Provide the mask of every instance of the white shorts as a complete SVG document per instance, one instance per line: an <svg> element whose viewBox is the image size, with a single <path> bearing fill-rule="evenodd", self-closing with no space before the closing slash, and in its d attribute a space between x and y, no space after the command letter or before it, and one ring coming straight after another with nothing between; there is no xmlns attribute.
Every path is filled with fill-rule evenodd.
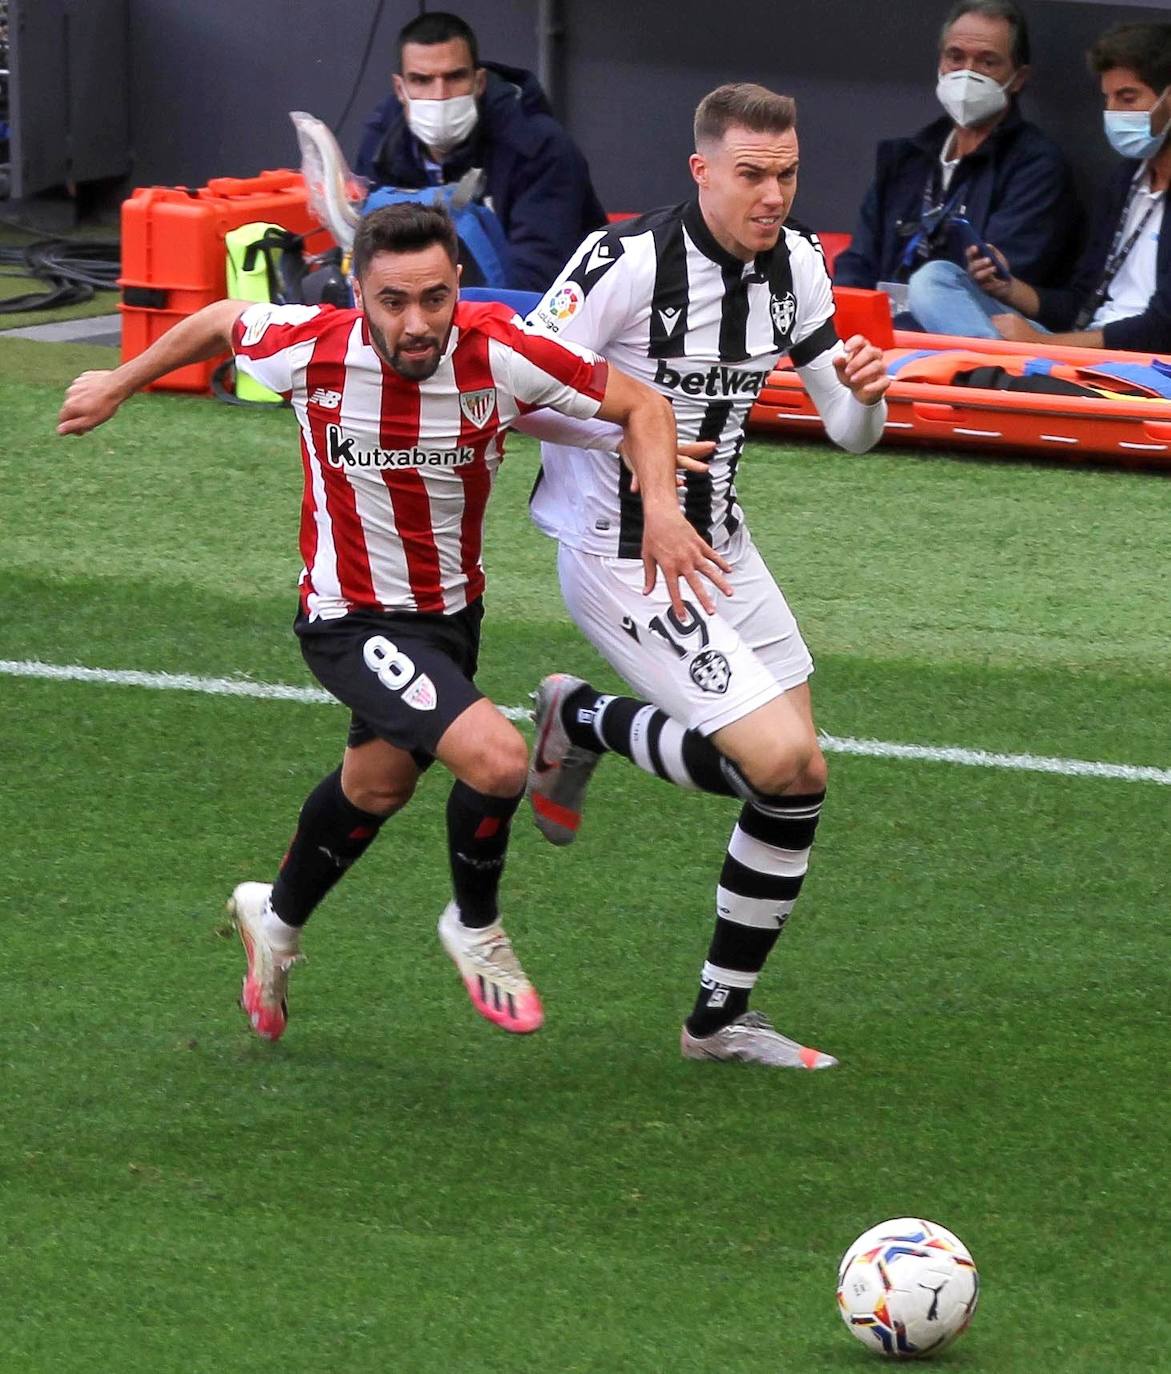
<svg viewBox="0 0 1171 1374"><path fill-rule="evenodd" d="M690 615L683 621L672 610L661 576L649 597L642 594L644 571L640 560L610 558L559 545L558 566L561 589L569 613L584 635L636 691L685 726L710 735L808 679L814 665L789 606L743 525L723 552L733 569L729 576L735 595L729 599L711 587L717 610L710 616L686 594Z"/></svg>

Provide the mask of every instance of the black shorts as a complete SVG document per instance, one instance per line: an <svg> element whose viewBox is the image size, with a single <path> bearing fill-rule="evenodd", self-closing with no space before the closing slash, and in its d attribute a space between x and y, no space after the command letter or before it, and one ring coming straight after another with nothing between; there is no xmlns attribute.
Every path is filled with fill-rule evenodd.
<svg viewBox="0 0 1171 1374"><path fill-rule="evenodd" d="M432 761L439 739L458 716L483 696L472 680L477 669L483 605L479 600L451 615L402 612L356 611L338 619L311 621L301 613L293 624L305 661L320 684L352 711L348 743L353 748L378 737L411 754L422 768Z"/></svg>

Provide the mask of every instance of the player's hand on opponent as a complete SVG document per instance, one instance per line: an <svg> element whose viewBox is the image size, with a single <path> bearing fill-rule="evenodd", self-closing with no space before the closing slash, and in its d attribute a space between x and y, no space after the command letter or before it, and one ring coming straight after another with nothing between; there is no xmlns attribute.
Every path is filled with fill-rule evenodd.
<svg viewBox="0 0 1171 1374"><path fill-rule="evenodd" d="M678 470L676 477L677 488L685 485L684 471L702 472L707 470L710 460L716 449L716 443L711 441L702 442L678 442L677 447L676 465ZM640 490L637 476L631 464L627 461L623 446L619 445L618 454L632 475L631 491L636 493Z"/></svg>
<svg viewBox="0 0 1171 1374"><path fill-rule="evenodd" d="M644 527L642 553L645 575L643 594L650 595L661 571L674 610L682 618L688 616L680 582L685 582L697 600L709 614L715 611L715 602L704 579L729 597L733 594L731 584L723 574L731 571L731 564L713 549L686 520L678 506L673 503L671 507L656 511L644 510Z"/></svg>
<svg viewBox="0 0 1171 1374"><path fill-rule="evenodd" d="M891 378L886 371L883 352L860 335L853 335L844 344L845 352L834 359L834 366L841 381L863 405L874 405L881 399L891 384Z"/></svg>
<svg viewBox="0 0 1171 1374"><path fill-rule="evenodd" d="M126 398L124 390L113 380L114 372L106 370L85 372L75 379L68 388L64 402L59 413L57 431L58 435L83 434L89 432L110 418Z"/></svg>

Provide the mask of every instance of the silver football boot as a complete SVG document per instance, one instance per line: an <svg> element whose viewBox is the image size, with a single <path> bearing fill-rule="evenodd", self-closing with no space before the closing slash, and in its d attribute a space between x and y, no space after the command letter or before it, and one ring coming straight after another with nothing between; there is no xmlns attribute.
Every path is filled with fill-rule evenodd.
<svg viewBox="0 0 1171 1374"><path fill-rule="evenodd" d="M585 683L581 678L565 674L554 674L544 678L533 695L536 736L530 763L526 790L532 805L534 824L551 843L562 846L572 843L580 826L585 790L603 753L573 745L562 724L561 709L565 698Z"/></svg>
<svg viewBox="0 0 1171 1374"><path fill-rule="evenodd" d="M681 1034L681 1051L684 1058L695 1060L715 1060L757 1064L772 1067L818 1070L836 1066L839 1062L832 1056L813 1048L803 1046L778 1032L763 1013L750 1010L706 1037L693 1036L684 1024Z"/></svg>

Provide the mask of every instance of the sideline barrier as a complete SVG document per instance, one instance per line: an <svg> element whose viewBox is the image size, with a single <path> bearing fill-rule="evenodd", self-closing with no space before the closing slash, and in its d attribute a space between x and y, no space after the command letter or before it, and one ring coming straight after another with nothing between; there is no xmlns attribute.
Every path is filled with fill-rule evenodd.
<svg viewBox="0 0 1171 1374"><path fill-rule="evenodd" d="M978 451L990 457L1046 456L1065 461L1105 461L1127 467L1171 467L1171 401L1060 396L896 380L887 393L888 420L881 442L901 446L918 445ZM1087 369L1102 361L1150 364L1153 355L923 334L900 330L893 333L894 346L901 349L953 350L1013 358L1043 355ZM749 417L749 427L756 432L824 435L822 424L794 369L786 362L771 373Z"/></svg>
<svg viewBox="0 0 1171 1374"><path fill-rule="evenodd" d="M137 356L178 321L227 295L226 234L253 221L267 221L308 237L307 252L325 251L333 242L310 212L304 179L298 170L269 170L249 178L216 178L200 188L150 187L136 189L123 204L121 214L122 272L118 282L122 290L122 362ZM177 369L151 384L149 389L206 392L219 358Z"/></svg>

